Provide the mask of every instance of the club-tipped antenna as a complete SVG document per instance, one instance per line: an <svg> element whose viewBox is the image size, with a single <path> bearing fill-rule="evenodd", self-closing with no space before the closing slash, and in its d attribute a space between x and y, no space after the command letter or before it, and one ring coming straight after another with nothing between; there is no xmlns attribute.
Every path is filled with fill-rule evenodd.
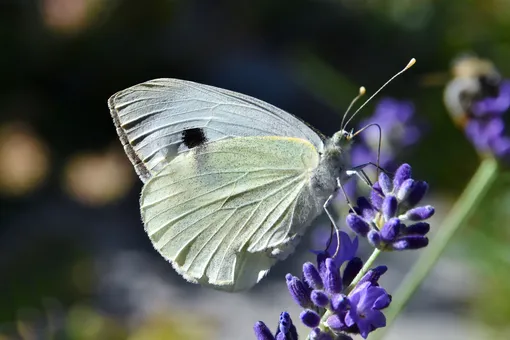
<svg viewBox="0 0 510 340"><path fill-rule="evenodd" d="M344 121L350 110L360 97L361 98L366 92L366 90L364 86L360 87L358 95L353 99L348 107L345 112L342 119L341 124L341 128L343 131L344 125Z"/></svg>
<svg viewBox="0 0 510 340"><path fill-rule="evenodd" d="M384 88L392 81L411 67L416 63L416 59L412 58L406 66L405 68L404 68L392 77L385 83L372 95L354 112L345 124L345 128L349 123L362 108L372 99Z"/></svg>

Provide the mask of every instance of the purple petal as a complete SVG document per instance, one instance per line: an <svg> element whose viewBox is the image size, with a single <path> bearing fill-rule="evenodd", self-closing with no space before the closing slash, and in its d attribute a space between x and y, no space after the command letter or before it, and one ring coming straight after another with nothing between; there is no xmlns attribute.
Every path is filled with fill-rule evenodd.
<svg viewBox="0 0 510 340"><path fill-rule="evenodd" d="M333 340L332 336L329 334L321 331L320 328L315 328L315 329L311 331L309 338L315 340ZM336 340L338 340L337 338Z"/></svg>
<svg viewBox="0 0 510 340"><path fill-rule="evenodd" d="M352 241L350 237L346 232L339 231L340 243L339 251L337 255L334 259L339 268L344 262L352 259L356 255L358 248L358 239L357 235ZM338 242L335 234L332 242L331 252L337 251L336 250Z"/></svg>
<svg viewBox="0 0 510 340"><path fill-rule="evenodd" d="M387 294L383 294L375 301L372 308L379 310L386 308L390 305L391 301L391 296Z"/></svg>
<svg viewBox="0 0 510 340"><path fill-rule="evenodd" d="M371 310L367 318L371 324L374 328L372 331L376 329L377 328L381 328L386 326L386 319L384 315L381 311L377 310Z"/></svg>
<svg viewBox="0 0 510 340"><path fill-rule="evenodd" d="M331 303L332 310L339 314L347 310L347 309L349 305L349 300L345 295L341 294L335 294L332 296Z"/></svg>
<svg viewBox="0 0 510 340"><path fill-rule="evenodd" d="M372 220L375 217L376 213L375 209L373 207L370 203L365 197L362 196L357 199L357 206L361 213L360 213L363 218L368 221Z"/></svg>

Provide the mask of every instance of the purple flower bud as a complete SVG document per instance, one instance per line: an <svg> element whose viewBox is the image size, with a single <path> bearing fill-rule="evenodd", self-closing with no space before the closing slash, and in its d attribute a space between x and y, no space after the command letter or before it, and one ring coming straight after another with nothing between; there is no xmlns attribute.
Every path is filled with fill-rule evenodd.
<svg viewBox="0 0 510 340"><path fill-rule="evenodd" d="M276 337L277 340L282 339L288 340L287 339L297 340L298 338L297 331L291 319L290 314L286 312L282 312L280 315L279 321L279 325ZM283 338L282 337L283 334Z"/></svg>
<svg viewBox="0 0 510 340"><path fill-rule="evenodd" d="M423 222L418 222L407 227L403 229L403 234L408 235L420 235L424 236L425 235L429 232L430 228L430 227L429 223Z"/></svg>
<svg viewBox="0 0 510 340"><path fill-rule="evenodd" d="M396 241L391 245L393 249L398 251L410 249L419 249L427 246L428 244L428 238L426 237L421 236L417 235L408 235L410 236L405 236Z"/></svg>
<svg viewBox="0 0 510 340"><path fill-rule="evenodd" d="M342 283L344 287L347 287L352 281L356 276L361 269L363 265L363 263L361 259L357 257L355 257L349 261L346 266L343 272Z"/></svg>
<svg viewBox="0 0 510 340"><path fill-rule="evenodd" d="M378 248L381 244L381 236L379 232L375 230L370 230L370 231L367 236L367 238L370 244L376 248Z"/></svg>
<svg viewBox="0 0 510 340"><path fill-rule="evenodd" d="M403 164L396 170L395 175L393 181L393 185L395 189L395 190L399 190L400 186L407 180L411 178L412 171L411 170L411 166L408 164Z"/></svg>
<svg viewBox="0 0 510 340"><path fill-rule="evenodd" d="M275 338L272 334L272 333L269 329L262 321L257 321L254 326L254 330L257 340L275 340Z"/></svg>
<svg viewBox="0 0 510 340"><path fill-rule="evenodd" d="M347 215L346 220L347 225L356 233L364 237L366 236L370 229L370 227L368 223L359 216L351 213Z"/></svg>
<svg viewBox="0 0 510 340"><path fill-rule="evenodd" d="M336 312L334 313L340 314L345 311L346 311L349 305L349 301L347 297L345 295L341 294L334 294L331 300L331 304L332 310Z"/></svg>
<svg viewBox="0 0 510 340"><path fill-rule="evenodd" d="M321 290L313 290L311 294L311 299L313 303L317 306L322 308L326 307L329 303L329 298L327 294Z"/></svg>
<svg viewBox="0 0 510 340"><path fill-rule="evenodd" d="M303 266L303 275L305 280L311 288L316 289L321 289L323 288L323 284L322 279L319 272L315 266L311 263L310 262L306 262Z"/></svg>
<svg viewBox="0 0 510 340"><path fill-rule="evenodd" d="M300 318L301 320L304 325L310 328L314 328L319 326L320 320L321 318L316 312L309 309L307 309L302 312L301 311Z"/></svg>
<svg viewBox="0 0 510 340"><path fill-rule="evenodd" d="M388 270L387 266L381 265L369 270L360 280L356 286L360 286L366 282L370 282L371 284L372 285L376 286L378 285L378 281L383 274Z"/></svg>
<svg viewBox="0 0 510 340"><path fill-rule="evenodd" d="M382 209L383 216L386 221L395 216L397 212L398 204L397 198L395 196L391 195L387 195L383 200Z"/></svg>
<svg viewBox="0 0 510 340"><path fill-rule="evenodd" d="M417 205L422 199L428 190L428 185L426 182L422 181L416 181L415 184L407 197L406 203L409 207L413 207Z"/></svg>
<svg viewBox="0 0 510 340"><path fill-rule="evenodd" d="M311 331L309 338L312 340L333 340L333 337L329 334L321 331L320 328L315 328L315 329Z"/></svg>
<svg viewBox="0 0 510 340"><path fill-rule="evenodd" d="M320 274L321 278L325 278L326 268L325 262L327 258L330 258L330 255L326 252L321 252L317 254L317 267Z"/></svg>
<svg viewBox="0 0 510 340"><path fill-rule="evenodd" d="M399 219L395 218L391 218L390 220L385 223L381 229L380 233L381 237L384 242L392 242L396 240L399 235L401 227L401 224Z"/></svg>
<svg viewBox="0 0 510 340"><path fill-rule="evenodd" d="M299 305L304 308L311 307L310 292L308 287L298 278L289 274L286 275L287 286L290 293L292 297L296 302Z"/></svg>
<svg viewBox="0 0 510 340"><path fill-rule="evenodd" d="M376 182L373 186L371 191L370 194L370 200L372 204L377 210L381 210L384 196L382 192L381 188L378 182Z"/></svg>
<svg viewBox="0 0 510 340"><path fill-rule="evenodd" d="M370 203L366 198L362 196L357 199L357 207L360 211L359 213L364 219L368 220L372 220L375 216L376 212L373 207Z"/></svg>
<svg viewBox="0 0 510 340"><path fill-rule="evenodd" d="M333 259L329 258L326 261L326 274L324 278L324 284L326 292L331 293L329 294L340 293L342 290L342 281L340 275L339 270Z"/></svg>
<svg viewBox="0 0 510 340"><path fill-rule="evenodd" d="M341 331L346 329L347 328L344 321L344 317L341 316L337 314L332 314L334 315L329 316L327 320L326 321L327 326L334 331Z"/></svg>
<svg viewBox="0 0 510 340"><path fill-rule="evenodd" d="M376 309L380 310L386 308L390 305L391 301L392 300L391 295L385 294L383 295L381 295L374 303L373 308Z"/></svg>
<svg viewBox="0 0 510 340"><path fill-rule="evenodd" d="M391 193L393 188L392 189L392 184L391 180L386 173L382 172L379 175L378 182L384 195L387 195Z"/></svg>
<svg viewBox="0 0 510 340"><path fill-rule="evenodd" d="M419 207L408 210L405 215L409 220L414 221L419 221L424 220L429 218L433 215L435 211L434 207L427 205L428 206Z"/></svg>
<svg viewBox="0 0 510 340"><path fill-rule="evenodd" d="M413 189L415 185L415 181L412 179L406 179L401 185L397 193L397 199L401 202L407 199Z"/></svg>

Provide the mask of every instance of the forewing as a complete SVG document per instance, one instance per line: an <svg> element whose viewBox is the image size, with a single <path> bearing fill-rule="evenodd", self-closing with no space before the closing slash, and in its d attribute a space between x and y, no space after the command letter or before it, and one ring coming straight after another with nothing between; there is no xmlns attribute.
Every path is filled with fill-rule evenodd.
<svg viewBox="0 0 510 340"><path fill-rule="evenodd" d="M115 94L109 99L109 107L119 135L127 154L140 177L144 182L172 160L178 154L198 145L226 138L252 136L279 136L294 137L308 140L321 153L323 146L322 138L303 122L290 114L274 106L252 97L231 91L187 81L175 79L156 79L133 86Z"/></svg>
<svg viewBox="0 0 510 340"><path fill-rule="evenodd" d="M309 188L311 172L318 166L319 156L314 146L306 140L280 137L247 137L229 139L195 148L178 156L145 184L142 192L141 207L145 228L155 247L165 258L171 261L175 269L189 281L212 285L225 290L235 291L249 288L258 282L278 259L286 257L292 251L300 236L320 211Z"/></svg>

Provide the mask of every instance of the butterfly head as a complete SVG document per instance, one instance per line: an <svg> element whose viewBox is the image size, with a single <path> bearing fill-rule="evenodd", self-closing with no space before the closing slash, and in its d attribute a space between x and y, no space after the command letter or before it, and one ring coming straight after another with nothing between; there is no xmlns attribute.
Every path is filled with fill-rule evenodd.
<svg viewBox="0 0 510 340"><path fill-rule="evenodd" d="M332 143L335 147L344 148L348 146L352 143L354 135L353 130L349 131L342 129L341 130L337 132L333 135L331 139Z"/></svg>

